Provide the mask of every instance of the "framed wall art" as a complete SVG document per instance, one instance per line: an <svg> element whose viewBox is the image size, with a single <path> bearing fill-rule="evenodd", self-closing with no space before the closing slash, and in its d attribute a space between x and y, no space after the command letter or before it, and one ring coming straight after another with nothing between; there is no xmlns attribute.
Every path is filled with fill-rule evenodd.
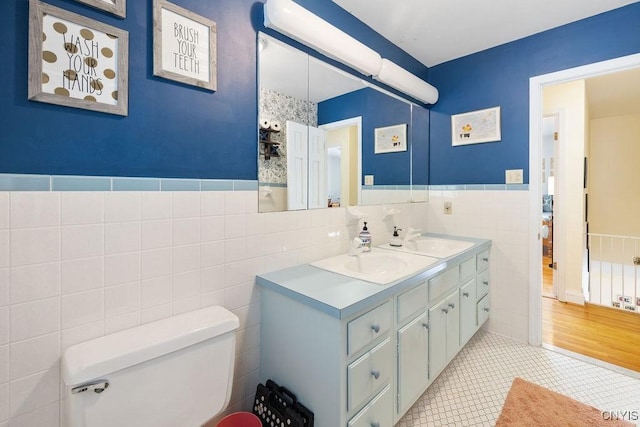
<svg viewBox="0 0 640 427"><path fill-rule="evenodd" d="M165 0L154 0L153 6L154 62L154 75L187 84L196 86L213 91L217 90L217 65L216 22L175 5Z"/></svg>
<svg viewBox="0 0 640 427"><path fill-rule="evenodd" d="M500 111L500 107L490 108L451 116L452 130L452 145L456 146L497 141L501 141Z"/></svg>
<svg viewBox="0 0 640 427"><path fill-rule="evenodd" d="M37 0L30 0L28 97L30 100L126 116L128 112L128 32L41 2Z"/></svg>
<svg viewBox="0 0 640 427"><path fill-rule="evenodd" d="M75 0L78 2L83 3L88 5L111 13L119 17L124 18L126 17L126 0Z"/></svg>
<svg viewBox="0 0 640 427"><path fill-rule="evenodd" d="M406 134L407 124L399 124L391 126L378 128L375 129L375 146L374 150L375 154L395 152L407 151L407 139Z"/></svg>

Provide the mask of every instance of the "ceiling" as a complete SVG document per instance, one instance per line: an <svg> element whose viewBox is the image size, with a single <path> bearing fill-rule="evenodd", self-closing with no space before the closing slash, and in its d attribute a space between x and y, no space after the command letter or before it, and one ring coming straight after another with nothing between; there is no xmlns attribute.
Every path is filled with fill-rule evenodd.
<svg viewBox="0 0 640 427"><path fill-rule="evenodd" d="M633 3L639 0L492 0L488 2L473 0L333 0L333 1L424 64L429 67L541 32L556 27Z"/></svg>

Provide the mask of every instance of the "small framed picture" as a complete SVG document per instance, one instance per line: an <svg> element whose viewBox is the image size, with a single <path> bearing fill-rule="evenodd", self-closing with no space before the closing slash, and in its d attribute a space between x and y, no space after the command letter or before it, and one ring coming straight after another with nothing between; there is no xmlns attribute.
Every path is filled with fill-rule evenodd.
<svg viewBox="0 0 640 427"><path fill-rule="evenodd" d="M452 146L456 146L481 143L497 141L501 141L500 107L490 108L451 116L452 134Z"/></svg>
<svg viewBox="0 0 640 427"><path fill-rule="evenodd" d="M37 0L30 0L29 45L29 67L28 96L29 100L126 116L128 111L128 32L41 2Z"/></svg>
<svg viewBox="0 0 640 427"><path fill-rule="evenodd" d="M391 126L378 128L375 129L375 148L374 150L375 154L395 152L407 151L407 138L406 134L407 124L399 124Z"/></svg>
<svg viewBox="0 0 640 427"><path fill-rule="evenodd" d="M121 18L126 18L126 0L75 0L78 2L83 3L88 5L111 13Z"/></svg>
<svg viewBox="0 0 640 427"><path fill-rule="evenodd" d="M154 75L187 84L196 86L213 91L217 90L217 65L216 22L175 5L165 0L153 0L154 64Z"/></svg>

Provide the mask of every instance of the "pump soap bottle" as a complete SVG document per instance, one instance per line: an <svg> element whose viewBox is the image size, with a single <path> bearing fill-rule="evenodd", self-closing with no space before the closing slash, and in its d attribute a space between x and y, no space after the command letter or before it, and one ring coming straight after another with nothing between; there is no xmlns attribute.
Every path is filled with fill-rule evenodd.
<svg viewBox="0 0 640 427"><path fill-rule="evenodd" d="M359 233L359 237L362 242L363 250L365 252L371 251L371 242L372 238L371 234L368 230L367 226L367 222L365 220L363 230Z"/></svg>
<svg viewBox="0 0 640 427"><path fill-rule="evenodd" d="M395 225L394 228L393 235L389 243L390 246L397 247L401 247L402 245L402 241L399 236L398 231L402 231L402 229L398 229Z"/></svg>

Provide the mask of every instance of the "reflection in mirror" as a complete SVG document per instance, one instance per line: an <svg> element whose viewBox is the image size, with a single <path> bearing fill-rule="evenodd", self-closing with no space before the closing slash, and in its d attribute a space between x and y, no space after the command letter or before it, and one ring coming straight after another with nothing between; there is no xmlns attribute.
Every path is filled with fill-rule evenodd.
<svg viewBox="0 0 640 427"><path fill-rule="evenodd" d="M259 37L259 148L258 170L259 188L259 211L264 212L372 204L408 202L412 197L410 187L412 176L411 154L413 138L419 138L424 146L417 157L424 160L428 147L428 110L412 105L401 99L384 93L364 81L261 33ZM406 144L398 151L375 154L375 129L397 125L406 125ZM420 125L419 136L413 130L412 117L417 111L426 123ZM421 169L426 178L426 162Z"/></svg>

